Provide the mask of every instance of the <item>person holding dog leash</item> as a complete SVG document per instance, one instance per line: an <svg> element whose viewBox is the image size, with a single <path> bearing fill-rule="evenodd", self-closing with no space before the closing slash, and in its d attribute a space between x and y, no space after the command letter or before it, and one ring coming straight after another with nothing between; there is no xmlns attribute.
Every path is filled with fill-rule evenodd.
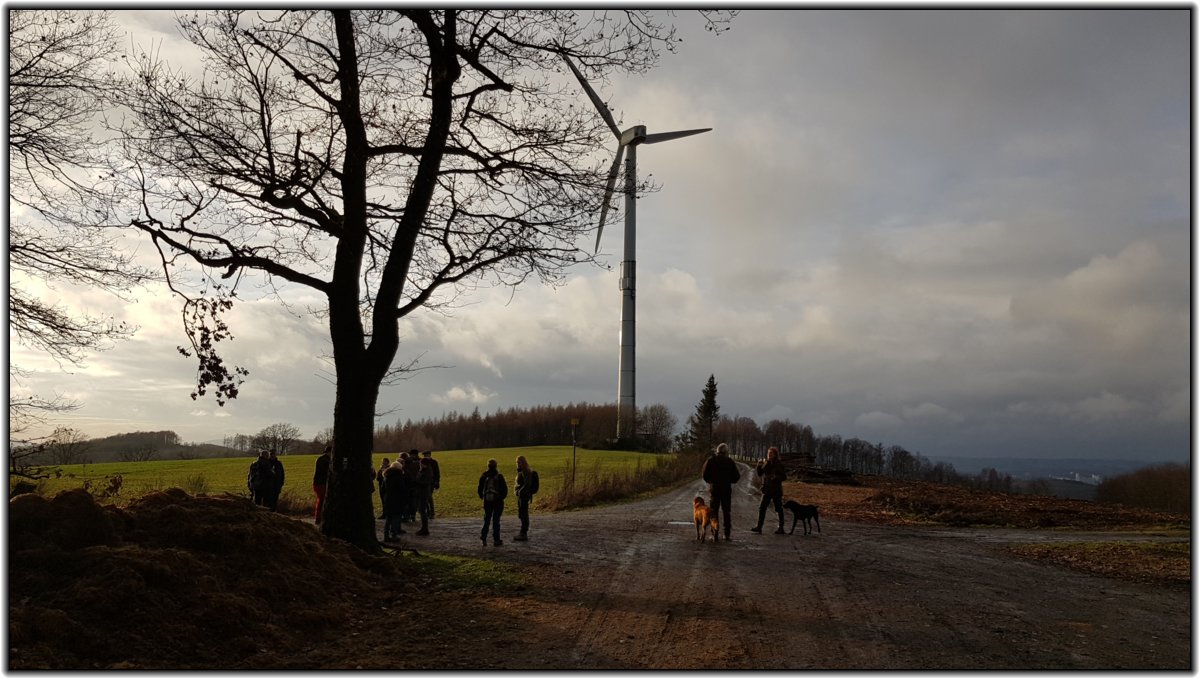
<svg viewBox="0 0 1200 679"><path fill-rule="evenodd" d="M756 475L762 478L762 497L759 508L758 523L750 532L761 534L767 508L773 501L778 518L778 527L774 534L784 534L784 514L782 506L783 482L786 478L786 471L781 461L778 448L773 446L768 449L766 459L759 462L756 468Z"/></svg>
<svg viewBox="0 0 1200 679"><path fill-rule="evenodd" d="M726 443L722 443L717 446L716 452L707 459L702 468L702 479L709 484L712 511L723 518L724 540L730 540L731 522L730 510L732 501L732 488L740 479L740 473L735 462L728 455L728 449Z"/></svg>

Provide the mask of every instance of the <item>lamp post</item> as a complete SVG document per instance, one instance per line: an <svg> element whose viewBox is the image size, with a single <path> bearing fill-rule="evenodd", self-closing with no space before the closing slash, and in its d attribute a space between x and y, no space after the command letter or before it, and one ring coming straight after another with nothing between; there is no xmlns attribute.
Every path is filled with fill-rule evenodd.
<svg viewBox="0 0 1200 679"><path fill-rule="evenodd" d="M576 429L579 422L579 418L571 418L570 423L572 427L572 485L573 487L575 482L576 462Z"/></svg>

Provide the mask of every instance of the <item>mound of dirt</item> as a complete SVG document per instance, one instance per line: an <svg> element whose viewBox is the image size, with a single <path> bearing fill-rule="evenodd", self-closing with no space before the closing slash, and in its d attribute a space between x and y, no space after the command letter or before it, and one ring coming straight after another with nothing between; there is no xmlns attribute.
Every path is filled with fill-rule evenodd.
<svg viewBox="0 0 1200 679"><path fill-rule="evenodd" d="M194 497L177 488L144 496L123 509L98 505L85 490L66 491L50 499L28 494L12 499L9 510L9 667L14 670L125 668L160 669L278 667L280 657L300 658L315 651L329 629L351 629L366 609L399 604L423 583L402 573L402 560L371 556L323 535L311 525L266 511L238 497Z"/></svg>

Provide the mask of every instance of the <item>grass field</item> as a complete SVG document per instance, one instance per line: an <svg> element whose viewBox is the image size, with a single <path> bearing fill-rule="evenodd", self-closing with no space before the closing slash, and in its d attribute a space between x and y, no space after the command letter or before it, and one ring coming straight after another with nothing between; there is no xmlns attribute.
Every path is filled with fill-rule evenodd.
<svg viewBox="0 0 1200 679"><path fill-rule="evenodd" d="M64 465L61 478L46 479L39 484L39 492L47 496L88 483L97 496L113 475L121 475L123 483L115 502L121 503L150 491L179 487L193 494L231 493L248 497L246 475L254 457L206 459ZM543 446L539 447L489 449L434 452L441 469L441 487L435 496L436 511L439 516L468 516L480 511L480 502L476 494L477 482L489 458L495 458L511 489L515 482L515 457L524 454L539 475L541 484L540 498L555 493L571 476L572 448L568 446ZM616 471L633 469L640 464L652 464L659 455L619 451L576 450L576 473L579 481ZM285 482L280 508L312 506L311 481L316 455L286 455L281 457L285 470ZM373 467L377 469L384 457L395 461L396 453L378 453L373 456ZM379 502L377 492L374 501L378 510Z"/></svg>

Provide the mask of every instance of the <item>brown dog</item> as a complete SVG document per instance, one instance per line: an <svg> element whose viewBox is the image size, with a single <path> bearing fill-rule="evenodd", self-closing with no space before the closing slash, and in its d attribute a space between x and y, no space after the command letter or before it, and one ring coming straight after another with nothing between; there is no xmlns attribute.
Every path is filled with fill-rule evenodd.
<svg viewBox="0 0 1200 679"><path fill-rule="evenodd" d="M709 529L711 529L714 543L718 541L718 517L705 502L702 497L698 496L694 499L693 506L693 514L697 532L698 539L703 543L707 535Z"/></svg>
<svg viewBox="0 0 1200 679"><path fill-rule="evenodd" d="M783 507L791 511L793 515L793 522L789 535L793 533L798 521L803 521L804 535L811 534L812 530L811 522L815 521L817 532L820 532L820 528L818 507L814 505L803 505L793 500L789 500L783 504Z"/></svg>

